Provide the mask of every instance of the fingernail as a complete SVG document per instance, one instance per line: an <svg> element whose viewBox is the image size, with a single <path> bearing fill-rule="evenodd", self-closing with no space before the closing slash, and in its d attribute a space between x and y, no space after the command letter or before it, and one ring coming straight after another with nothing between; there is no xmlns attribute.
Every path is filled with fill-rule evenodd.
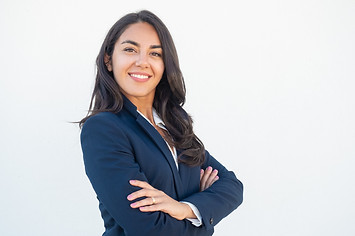
<svg viewBox="0 0 355 236"><path fill-rule="evenodd" d="M203 173L205 171L202 169L201 168L200 173Z"/></svg>
<svg viewBox="0 0 355 236"><path fill-rule="evenodd" d="M212 172L217 173L218 173L218 170L216 169Z"/></svg>
<svg viewBox="0 0 355 236"><path fill-rule="evenodd" d="M136 203L133 203L129 205L132 207L132 208L136 206Z"/></svg>
<svg viewBox="0 0 355 236"><path fill-rule="evenodd" d="M134 184L135 182L135 180L129 180L130 185L131 184Z"/></svg>
<svg viewBox="0 0 355 236"><path fill-rule="evenodd" d="M131 194L130 196L129 194L127 197L128 200L131 200L132 198Z"/></svg>
<svg viewBox="0 0 355 236"><path fill-rule="evenodd" d="M216 176L215 179L218 180L219 178L219 176Z"/></svg>
<svg viewBox="0 0 355 236"><path fill-rule="evenodd" d="M210 172L212 169L212 167L210 166L207 168Z"/></svg>

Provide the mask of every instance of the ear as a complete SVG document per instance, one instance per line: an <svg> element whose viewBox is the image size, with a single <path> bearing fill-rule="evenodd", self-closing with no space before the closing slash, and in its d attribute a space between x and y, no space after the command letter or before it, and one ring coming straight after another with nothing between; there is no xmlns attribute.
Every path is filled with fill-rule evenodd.
<svg viewBox="0 0 355 236"><path fill-rule="evenodd" d="M108 70L108 71L112 72L112 65L110 57L105 53L104 60L106 66Z"/></svg>

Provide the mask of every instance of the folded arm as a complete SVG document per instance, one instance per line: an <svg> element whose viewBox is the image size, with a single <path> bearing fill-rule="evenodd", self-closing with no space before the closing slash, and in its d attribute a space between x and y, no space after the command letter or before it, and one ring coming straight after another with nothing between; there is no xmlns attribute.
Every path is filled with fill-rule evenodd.
<svg viewBox="0 0 355 236"><path fill-rule="evenodd" d="M242 203L243 199L243 187L242 183L238 180L233 172L229 171L214 158L206 150L206 160L202 168L203 169L210 167L214 170L218 170L218 181L215 181L212 185L201 192L189 196L183 200L191 203L195 205L198 209L202 217L203 225L208 229L213 228L218 222L229 214L234 210Z"/></svg>
<svg viewBox="0 0 355 236"><path fill-rule="evenodd" d="M196 227L186 220L178 220L168 214L161 211L147 212L143 212L130 206L132 202L127 199L127 195L142 189L129 183L130 180L138 180L148 182L146 177L137 163L134 158L134 151L127 137L115 121L114 114L105 114L101 113L87 120L84 125L82 130L81 139L86 172L100 201L115 220L127 233L134 235L192 235L211 235L214 229L208 230L204 227Z"/></svg>

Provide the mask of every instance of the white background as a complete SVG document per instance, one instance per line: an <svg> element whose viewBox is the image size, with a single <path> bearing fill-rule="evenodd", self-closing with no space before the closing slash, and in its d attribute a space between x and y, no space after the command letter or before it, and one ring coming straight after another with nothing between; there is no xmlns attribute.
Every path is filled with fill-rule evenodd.
<svg viewBox="0 0 355 236"><path fill-rule="evenodd" d="M0 108L0 235L5 236L92 236L102 235L103 227L95 195L85 174L79 140L80 129L72 121L78 121L86 114L95 76L95 59L108 29L124 14L142 9L149 9L158 15L170 29L177 47L188 90L186 108L194 119L196 132L210 152L228 168L235 171L246 187L244 204L216 226L216 236L234 235L253 236L308 236L355 235L355 123L355 46L355 1L347 0L318 1L314 0L290 1L185 1L96 1L0 0Z"/></svg>

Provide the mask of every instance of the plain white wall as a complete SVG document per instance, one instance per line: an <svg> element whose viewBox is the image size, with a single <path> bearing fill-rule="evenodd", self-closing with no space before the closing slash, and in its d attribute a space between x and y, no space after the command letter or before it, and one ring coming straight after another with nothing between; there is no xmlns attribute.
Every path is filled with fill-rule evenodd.
<svg viewBox="0 0 355 236"><path fill-rule="evenodd" d="M84 172L79 139L80 129L67 122L80 120L86 113L95 75L95 60L104 37L114 22L126 13L146 8L156 13L166 24L174 37L188 90L186 108L194 118L196 131L210 152L228 168L234 170L245 186L245 201L240 207L217 226L215 235L274 236L355 235L355 159L355 94L355 26L355 1L349 0L318 1L314 0L290 1L177 1L79 1L1 0L0 5L0 101L1 105L0 126L0 235L58 236L101 235L103 227L94 193Z"/></svg>

